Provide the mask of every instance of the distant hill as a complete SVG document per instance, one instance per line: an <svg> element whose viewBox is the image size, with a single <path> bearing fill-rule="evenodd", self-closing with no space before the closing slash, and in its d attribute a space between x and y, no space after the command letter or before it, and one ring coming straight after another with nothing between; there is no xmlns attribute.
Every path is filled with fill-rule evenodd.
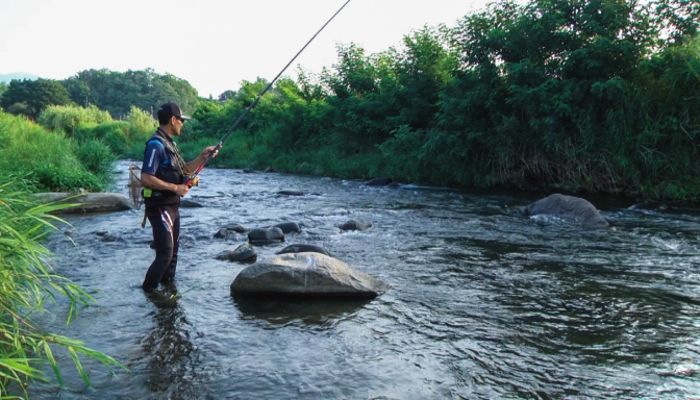
<svg viewBox="0 0 700 400"><path fill-rule="evenodd" d="M4 83L8 83L12 80L21 80L23 79L34 80L39 78L39 76L27 73L26 73L16 72L18 73L14 73L0 74L0 82Z"/></svg>

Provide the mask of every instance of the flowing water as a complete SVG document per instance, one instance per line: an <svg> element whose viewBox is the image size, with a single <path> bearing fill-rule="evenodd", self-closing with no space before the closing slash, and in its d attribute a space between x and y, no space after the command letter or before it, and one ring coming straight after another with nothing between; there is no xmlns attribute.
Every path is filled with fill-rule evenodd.
<svg viewBox="0 0 700 400"><path fill-rule="evenodd" d="M187 196L205 207L182 209L182 237L177 279L178 298L165 303L147 298L139 287L152 257L150 228L140 229L140 211L68 217L72 227L64 227L50 238L56 270L77 282L95 297L97 305L82 309L76 322L65 326L66 301L60 301L41 322L47 329L79 339L121 361L129 370L108 370L88 360L93 387L85 387L65 356L62 362L66 386L38 384L32 387L32 398L171 399L535 399L623 398L686 399L700 396L700 305L700 211L652 211L629 208L629 204L595 202L614 228L589 232L559 220L524 218L516 209L536 199L519 195L470 194L414 187L374 188L355 181L278 174L206 169L202 184ZM269 257L286 245L299 242L320 245L345 262L390 284L392 288L380 297L367 302L309 301L236 301L230 295L229 285L245 265L216 260L214 256L247 240L244 234L216 240L212 234L230 222L253 228L289 221L303 224L303 233L288 234L284 244L256 248L258 259ZM338 226L350 219L372 221L373 227L363 232L341 232ZM121 163L115 191L125 192L126 164ZM279 196L278 190L303 190L305 196Z"/></svg>

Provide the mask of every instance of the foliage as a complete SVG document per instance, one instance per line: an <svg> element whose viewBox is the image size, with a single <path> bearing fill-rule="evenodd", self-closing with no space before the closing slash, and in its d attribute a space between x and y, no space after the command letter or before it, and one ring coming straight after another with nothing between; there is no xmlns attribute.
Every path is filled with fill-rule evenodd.
<svg viewBox="0 0 700 400"><path fill-rule="evenodd" d="M113 163L117 158L112 150L110 146L99 140L91 138L80 142L74 142L75 149L75 153L84 168L94 173L99 178L104 181L109 181Z"/></svg>
<svg viewBox="0 0 700 400"><path fill-rule="evenodd" d="M81 163L73 150L73 144L60 132L49 132L42 127L22 117L14 116L4 113L0 113L0 170L22 176L29 175L36 181L38 190L75 190L82 188L89 190L98 191L106 187L107 181L87 170ZM101 175L106 176L102 171L94 171Z"/></svg>
<svg viewBox="0 0 700 400"><path fill-rule="evenodd" d="M61 221L48 214L67 205L37 204L26 191L27 183L16 178L8 177L0 186L0 399L16 398L7 389L14 388L17 396L27 397L26 387L33 380L47 380L40 368L43 362L50 365L58 382L63 383L57 360L56 350L63 348L73 361L76 368L87 385L90 381L80 359L85 356L98 360L107 366L119 366L118 362L111 357L85 346L82 342L55 334L43 332L32 320L35 314L45 311L44 306L47 299L54 299L58 295L65 296L70 302L67 321L74 319L79 306L88 304L93 300L85 291L67 279L56 274L45 260L50 254L39 242L53 226L52 222Z"/></svg>
<svg viewBox="0 0 700 400"><path fill-rule="evenodd" d="M482 11L465 16L453 27L423 28L404 37L403 46L369 55L355 43L338 47L338 62L317 76L301 73L297 81L280 80L243 122L215 163L262 168L269 166L288 171L360 178L375 175L389 175L399 180L466 187L506 187L526 189L620 193L658 198L700 199L700 169L697 144L700 133L700 39L697 35L700 7L696 1L662 0L641 3L634 0L532 0L526 3L502 0ZM255 97L264 82L245 82L239 91L227 93L222 102L201 102L194 114L198 121L187 128L182 147L194 152L188 141L215 143ZM237 146L235 160L227 146Z"/></svg>
<svg viewBox="0 0 700 400"><path fill-rule="evenodd" d="M151 69L136 71L117 72L104 69L98 70L91 69L82 71L63 82L74 102L80 104L92 104L116 117L126 117L130 112L132 107L137 107L143 110L150 110L153 115L153 107L172 100L177 103L187 112L193 110L199 100L195 89L186 81L169 74L158 74Z"/></svg>
<svg viewBox="0 0 700 400"><path fill-rule="evenodd" d="M93 126L103 123L113 121L108 112L99 109L93 105L86 107L81 107L73 105L59 106L61 105L50 105L40 114L37 120L38 123L50 130L56 131L60 130L70 135L74 134L77 128L84 126Z"/></svg>
<svg viewBox="0 0 700 400"><path fill-rule="evenodd" d="M0 99L0 104L8 113L25 115L33 119L37 118L43 109L50 105L63 105L70 104L71 100L65 87L58 81L45 79L29 80L12 80Z"/></svg>

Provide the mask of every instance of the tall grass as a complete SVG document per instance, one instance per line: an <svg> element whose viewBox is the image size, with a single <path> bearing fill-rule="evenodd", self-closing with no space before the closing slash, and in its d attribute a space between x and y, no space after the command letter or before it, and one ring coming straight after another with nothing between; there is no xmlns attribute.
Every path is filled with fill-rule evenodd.
<svg viewBox="0 0 700 400"><path fill-rule="evenodd" d="M103 176L109 175L103 171L89 171L75 154L75 145L61 132L51 132L25 118L0 112L0 171L6 174L10 173L21 176L30 175L36 181L38 190L74 190L80 188L95 191L103 190L107 184L107 180L98 176Z"/></svg>
<svg viewBox="0 0 700 400"><path fill-rule="evenodd" d="M87 347L80 341L63 336L45 332L33 322L32 316L45 310L45 301L64 295L70 302L67 323L74 319L79 306L88 304L93 300L86 292L69 280L56 274L46 262L51 253L39 242L60 220L49 214L67 205L38 204L31 198L28 185L21 180L11 178L0 185L0 399L27 398L27 386L34 380L48 380L41 368L47 363L51 367L58 382L63 383L56 359L55 351L60 348L65 350L85 382L89 385L89 378L81 363L81 357L86 356L97 360L108 366L119 366L118 362L113 358Z"/></svg>

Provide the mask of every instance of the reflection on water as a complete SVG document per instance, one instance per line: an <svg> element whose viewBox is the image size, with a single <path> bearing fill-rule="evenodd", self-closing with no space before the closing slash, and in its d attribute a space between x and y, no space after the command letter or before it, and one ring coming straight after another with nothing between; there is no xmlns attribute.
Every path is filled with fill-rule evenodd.
<svg viewBox="0 0 700 400"><path fill-rule="evenodd" d="M83 311L75 323L67 328L59 318L44 321L47 329L81 339L123 361L131 371L109 373L91 364L94 387L85 389L66 367L66 388L34 385L31 398L111 398L410 399L492 399L497 398L584 399L687 399L700 394L698 363L700 352L700 212L686 209L676 213L631 209L624 202L600 203L613 228L590 232L557 220L533 221L516 211L534 198L394 188L369 188L359 182L223 170L207 170L199 187L190 196L205 207L181 210L183 246L178 265L176 299L163 302L145 297L139 285L154 253L148 247L151 230L139 228L142 213L132 212L70 217L72 243L61 232L48 243L57 255L55 267L93 293L99 305ZM253 228L291 221L304 226L301 233L288 235L286 243L256 248L259 260L271 257L288 243L306 243L325 247L338 259L391 285L392 290L368 302L232 299L229 285L245 265L216 260L214 256L247 240L245 235L212 238L221 227L233 223ZM350 219L372 222L372 228L361 232L343 232L337 227ZM279 197L278 190L293 189L314 195ZM119 239L107 243L96 233L104 231Z"/></svg>
<svg viewBox="0 0 700 400"><path fill-rule="evenodd" d="M297 321L307 325L321 325L351 318L355 312L369 302L368 300L336 299L313 298L305 299L294 298L238 297L233 298L236 307L240 310L243 319L257 319L264 320L274 325L284 325L291 322Z"/></svg>
<svg viewBox="0 0 700 400"><path fill-rule="evenodd" d="M194 367L193 352L194 346L191 341L191 333L193 329L187 320L184 312L178 301L178 293L174 284L164 290L145 293L145 297L154 305L155 309L153 313L153 327L143 341L143 355L147 360L148 376L147 381L148 387L154 394L158 394L171 399L183 399L194 398L191 385L186 384L193 379Z"/></svg>

